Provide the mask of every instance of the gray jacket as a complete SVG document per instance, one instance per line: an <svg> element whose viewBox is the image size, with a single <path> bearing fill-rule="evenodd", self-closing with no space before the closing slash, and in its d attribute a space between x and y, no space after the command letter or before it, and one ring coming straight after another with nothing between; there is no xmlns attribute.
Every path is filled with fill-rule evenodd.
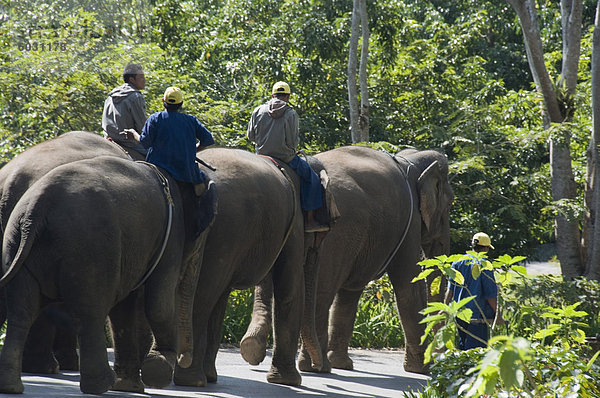
<svg viewBox="0 0 600 398"><path fill-rule="evenodd" d="M248 139L256 143L256 153L278 158L287 163L291 161L296 155L297 148L299 143L299 125L297 113L285 102L277 98L273 98L253 111L248 127L247 134Z"/></svg>
<svg viewBox="0 0 600 398"><path fill-rule="evenodd" d="M102 126L105 137L109 137L116 142L125 147L132 148L146 155L147 150L140 144L132 140L127 140L119 133L126 129L133 129L141 133L146 120L145 107L145 102L141 92L130 84L126 83L113 89L105 101L102 119Z"/></svg>

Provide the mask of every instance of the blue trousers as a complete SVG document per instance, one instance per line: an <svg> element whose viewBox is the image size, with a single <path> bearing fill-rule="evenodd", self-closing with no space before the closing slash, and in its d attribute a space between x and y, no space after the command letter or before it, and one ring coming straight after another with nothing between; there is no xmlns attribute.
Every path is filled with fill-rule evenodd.
<svg viewBox="0 0 600 398"><path fill-rule="evenodd" d="M301 206L303 210L314 210L322 207L322 198L320 178L307 162L296 155L288 164L298 175L300 178L300 188Z"/></svg>
<svg viewBox="0 0 600 398"><path fill-rule="evenodd" d="M457 323L463 328L467 330L472 334L476 336L486 342L486 344L474 338L470 335L458 329L459 339L459 348L462 350L467 350L472 348L483 347L483 348L487 347L487 342L489 337L488 332L488 327L486 323L467 323L457 318Z"/></svg>

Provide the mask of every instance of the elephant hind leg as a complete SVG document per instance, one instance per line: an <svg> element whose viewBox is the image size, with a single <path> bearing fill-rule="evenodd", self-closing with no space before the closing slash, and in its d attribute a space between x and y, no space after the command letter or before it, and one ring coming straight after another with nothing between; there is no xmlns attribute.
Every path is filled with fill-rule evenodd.
<svg viewBox="0 0 600 398"><path fill-rule="evenodd" d="M330 311L331 311L327 357L333 368L353 370L353 362L348 353L348 349L352 335L357 310L358 302L362 293L362 290L353 291L340 289L335 298Z"/></svg>
<svg viewBox="0 0 600 398"><path fill-rule="evenodd" d="M24 348L22 366L22 372L41 374L57 374L59 370L59 364L53 353L53 344L56 334L56 325L49 316L49 307L46 307L41 313L36 320L29 331L28 337Z"/></svg>
<svg viewBox="0 0 600 398"><path fill-rule="evenodd" d="M79 334L80 356L80 388L83 393L90 394L101 394L107 391L112 387L116 380L116 373L109 367L105 340L104 327L106 315L98 317L82 317L80 322L81 326ZM91 309L82 313L93 313Z"/></svg>
<svg viewBox="0 0 600 398"><path fill-rule="evenodd" d="M221 296L215 306L210 317L207 332L207 342L206 351L204 359L204 371L208 382L217 382L216 358L217 356L222 334L222 327L225 316L230 291L226 290Z"/></svg>
<svg viewBox="0 0 600 398"><path fill-rule="evenodd" d="M41 305L41 296L39 290L30 286L37 286L31 274L23 273L14 279L6 290L7 315L7 322L6 335L3 348L0 352L0 393L19 394L24 392L24 386L21 379L23 353L29 331L40 311Z"/></svg>
<svg viewBox="0 0 600 398"><path fill-rule="evenodd" d="M147 343L147 339L144 339L146 333L151 333L147 324L145 317L143 305L143 295L133 292L125 299L116 305L111 311L109 315L113 338L115 358L114 368L117 378L112 390L142 393L144 392L144 385L140 376L140 370L142 361L151 346L151 341L148 347L138 347ZM146 325L147 332L144 332L141 324ZM136 325L135 329L132 328L132 323ZM144 352L143 357L140 353L140 350ZM141 307L138 305L141 300ZM137 333L132 333L134 329Z"/></svg>

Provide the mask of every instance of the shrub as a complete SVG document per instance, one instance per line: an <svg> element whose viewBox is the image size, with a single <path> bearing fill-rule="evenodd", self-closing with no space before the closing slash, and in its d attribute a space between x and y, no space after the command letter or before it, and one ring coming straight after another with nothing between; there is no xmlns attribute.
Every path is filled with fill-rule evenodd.
<svg viewBox="0 0 600 398"><path fill-rule="evenodd" d="M427 326L423 341L429 340L425 361L433 361L431 368L432 380L426 394L432 395L469 397L493 394L497 397L548 396L575 397L600 397L600 386L596 383L600 378L600 366L595 362L600 353L596 352L587 344L584 331L596 330L598 307L598 284L590 281L563 282L549 278L532 279L526 276L525 268L517 265L523 257L502 256L490 263L480 254L468 252L482 258L481 269L493 269L496 273L496 281L502 285L501 292L509 309L506 318L510 320L511 335L498 335L490 339L488 348L463 351L458 351L453 342L456 318L465 316L464 303L430 303L423 313L427 316L424 322ZM440 256L420 263L426 268L416 280L426 277L432 269L439 269L458 283L463 278L450 268L451 263L463 256ZM585 305L589 312L581 310L582 305L580 299L590 300Z"/></svg>
<svg viewBox="0 0 600 398"><path fill-rule="evenodd" d="M398 347L404 346L404 336L398 316L392 287L387 275L368 284L363 293L359 302L350 346L354 347L371 348Z"/></svg>

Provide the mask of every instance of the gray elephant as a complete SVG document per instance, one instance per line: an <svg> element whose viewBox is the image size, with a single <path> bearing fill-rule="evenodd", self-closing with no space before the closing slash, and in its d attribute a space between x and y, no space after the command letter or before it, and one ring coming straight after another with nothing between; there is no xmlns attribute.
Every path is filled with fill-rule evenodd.
<svg viewBox="0 0 600 398"><path fill-rule="evenodd" d="M424 347L420 346L420 338L424 330L419 311L426 307L427 291L424 284L410 282L421 270L417 263L422 258L422 249L427 257L449 253L449 210L454 196L448 181L448 164L445 156L435 151L404 150L395 156L364 147L343 147L316 155L326 168L330 179L330 187L342 216L323 241L320 252L316 298L315 326L325 363L321 371L330 371L327 361L335 368L352 369L352 361L348 355L348 347L352 334L359 299L365 286L386 272L394 288L399 313L405 336L406 350L404 367L406 371L422 373L426 371L423 365ZM315 371L306 349L302 347L298 365L302 371ZM304 325L309 331L313 325Z"/></svg>
<svg viewBox="0 0 600 398"><path fill-rule="evenodd" d="M72 131L33 146L17 156L0 169L0 230L2 236L12 210L25 191L36 181L48 172L61 165L75 161L102 156L112 156L128 158L127 153L119 146L93 133L81 131ZM74 331L71 320L56 306L46 308L32 328L23 359L23 371L34 373L57 373L59 367L64 370L78 370L78 356L74 342ZM0 325L4 324L6 317L6 307L4 289L0 289Z"/></svg>
<svg viewBox="0 0 600 398"><path fill-rule="evenodd" d="M242 150L215 148L202 151L203 159L217 168L216 172L206 171L219 187L219 210L207 239L195 297L194 316L194 360L187 370L177 366L174 378L175 385L202 386L217 379L215 361L221 337L221 329L229 294L232 289L250 288L266 278L272 282L274 289L274 343L272 363L267 378L268 382L292 385L301 385L301 378L295 363L298 346L304 295L304 237L303 218L299 200L298 179L294 172L283 163L278 166L270 160Z"/></svg>
<svg viewBox="0 0 600 398"><path fill-rule="evenodd" d="M2 260L4 274L0 282L6 289L8 323L5 344L0 355L0 391L8 393L23 393L23 385L20 379L22 353L28 330L44 305L57 301L63 302L78 326L80 351L81 391L88 393L103 393L115 383L115 374L108 365L104 333L104 322L109 312L119 312L117 329L125 334L120 340L133 343L135 338L126 322L134 323L136 297L131 292L143 285L145 310L155 338L155 345L142 365L142 376L147 384L159 387L169 385L178 352L182 367L191 363L190 328L191 304L197 271L186 264L193 264L192 257L201 255L205 234L196 240L191 238L192 228L183 216L183 209L193 197L192 188L177 184L154 167L113 156L104 156L63 165L44 175L23 194L11 213L4 232ZM185 291L186 284L179 284L180 279L190 281ZM180 325L181 338L177 337L177 325ZM125 354L133 363L138 359ZM175 294L178 284L182 290Z"/></svg>
<svg viewBox="0 0 600 398"><path fill-rule="evenodd" d="M298 364L301 371L329 372L331 367L352 369L352 362L347 353L360 296L367 283L378 278L387 272L394 288L406 342L405 371L424 373L423 348L419 343L425 326L418 323L423 318L419 311L426 306L428 294L424 283L411 283L412 278L420 273L418 264L423 250L428 257L449 252L449 210L454 196L447 179L448 167L446 156L434 151L405 150L394 156L365 147L354 146L339 148L316 155L315 159L327 170L329 187L341 216L327 235L314 245L312 255L307 256L307 264L311 257L318 263L312 268L317 274L317 289L307 282L307 296L302 331L302 345ZM269 283L263 283L257 290L254 307L252 321L246 336L250 335L258 348L254 363L263 359L270 323ZM316 360L312 354L320 346Z"/></svg>

